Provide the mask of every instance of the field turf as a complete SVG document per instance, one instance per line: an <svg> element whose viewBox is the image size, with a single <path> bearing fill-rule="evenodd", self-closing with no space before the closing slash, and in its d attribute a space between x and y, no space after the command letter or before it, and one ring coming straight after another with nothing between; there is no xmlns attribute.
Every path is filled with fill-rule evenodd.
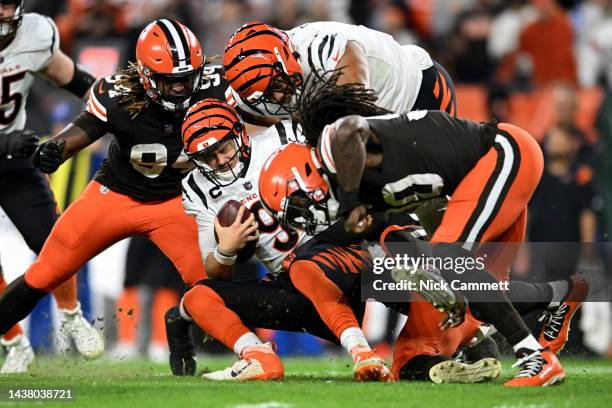
<svg viewBox="0 0 612 408"><path fill-rule="evenodd" d="M563 359L568 379L564 385L546 388L512 389L503 387L503 381L511 377L514 370L510 368L510 361L505 361L503 375L493 383L470 385L438 385L416 382L400 382L388 384L371 383L363 384L353 382L348 357L310 358L285 358L286 378L284 382L266 383L226 383L208 382L196 377L172 377L166 365L140 361L116 361L102 360L89 362L78 359L64 359L56 357L39 357L28 374L0 378L0 406L91 407L189 407L283 408L296 407L442 407L449 408L460 407L539 408L612 406L612 361ZM75 399L71 402L33 402L17 404L7 399L7 389L51 389L72 388ZM224 368L232 360L232 356L222 357L203 357L198 360L199 370Z"/></svg>

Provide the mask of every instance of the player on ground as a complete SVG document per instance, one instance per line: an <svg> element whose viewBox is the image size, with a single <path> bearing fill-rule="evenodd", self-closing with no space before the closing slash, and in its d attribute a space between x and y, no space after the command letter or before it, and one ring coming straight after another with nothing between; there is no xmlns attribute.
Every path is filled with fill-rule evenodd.
<svg viewBox="0 0 612 408"><path fill-rule="evenodd" d="M262 342L246 326L306 331L342 345L355 357L355 377L360 380L381 379L379 372L383 370L385 380L388 375L382 362L370 349L359 327L365 306L360 300L360 271L371 269L371 257L361 247L361 237L346 236L341 224L316 236L287 256L303 239L304 234L291 229L285 230L259 203L257 186L263 163L274 149L296 138L293 128L286 121L277 124L251 141L243 133L243 126L235 111L225 104L203 101L192 107L184 126L185 148L200 167L183 180L184 204L187 211L195 216L200 226L200 246L205 256L208 275L215 278L230 278L238 249L250 241L258 239L257 254L276 278L262 281L230 282L207 280L191 290L182 301L182 315L188 319L193 318L199 326L243 357L234 367L204 376L213 379L244 379L273 378L274 373L280 376L282 365L268 347L262 355L265 359L244 372L240 369L258 358L257 349ZM177 308L166 315L173 373L194 373L193 347L188 337L188 326L181 322ZM260 233L258 237L253 235L252 218L223 229L216 219L222 206L230 199L239 200L257 216ZM492 366L493 371L456 363L478 380L494 377L496 368ZM466 340L472 339L478 325L474 325ZM372 233L368 239L377 240L379 233ZM294 162L305 161L304 157L294 156ZM240 374L232 378L232 369ZM249 346L256 347L252 354Z"/></svg>
<svg viewBox="0 0 612 408"><path fill-rule="evenodd" d="M36 74L80 98L86 98L95 78L58 49L60 40L56 26L50 18L32 13L24 13L24 0L0 0L0 74L2 81L0 108L0 206L22 235L30 249L38 255L58 216L57 206L47 180L41 172L33 167L31 157L37 145L38 136L26 128L26 100ZM76 275L53 292L60 312L61 331L74 340L77 350L87 358L95 358L103 354L104 344L101 336L84 318L77 298ZM19 325L15 325L0 338L0 344L8 349L7 358L0 370L0 374L23 373L35 357L28 340ZM7 287L0 266L0 292Z"/></svg>
<svg viewBox="0 0 612 408"><path fill-rule="evenodd" d="M260 22L250 22L239 28L232 36L226 45L224 55L224 74L231 86L230 102L237 105L241 110L260 117L287 117L296 110L296 97L304 91L303 85L307 81L316 78L318 82L324 82L327 73L338 68L343 69L338 83L358 83L374 90L380 105L393 112L404 112L420 109L444 109L452 115L456 114L455 90L451 78L443 68L433 60L424 49L414 45L400 45L391 36L365 27L334 22L323 22L307 23L286 32Z"/></svg>
<svg viewBox="0 0 612 408"><path fill-rule="evenodd" d="M246 326L300 331L305 330L327 339L342 343L355 359L355 377L360 380L390 380L390 372L382 360L372 352L359 326L358 319L348 303L363 312L358 295L354 290L358 282L357 265L370 266L350 249L342 252L347 259L354 259L354 266L320 269L313 263L294 260L291 273L273 281L221 282L214 280L206 280L186 294L182 304L184 316L194 319L207 333L220 340L242 358L230 369L205 375L208 379L280 379L284 373L281 362L269 344L264 345ZM249 241L258 241L256 254L273 275L278 275L282 268L283 259L304 241L306 234L281 227L276 219L262 208L258 198L259 175L265 161L275 149L297 138L290 122L280 122L252 140L247 135L243 124L235 110L223 102L212 100L205 100L193 106L186 116L183 131L185 150L197 167L183 181L185 211L196 218L199 228L200 246L209 277L219 279L230 279L238 251ZM239 201L251 210L251 216L241 224L242 208L234 225L223 228L216 218L220 209L230 198ZM318 310L323 315L334 314L334 322L319 318ZM337 303L337 299L349 299L345 304ZM324 250L320 247L312 253L316 254ZM241 374L232 377L232 370Z"/></svg>
<svg viewBox="0 0 612 408"><path fill-rule="evenodd" d="M197 227L193 219L185 214L182 207L180 181L188 163L182 151L180 130L184 113L191 103L206 97L223 97L226 88L218 74L210 73L206 81L201 81L204 56L198 40L188 28L173 20L161 19L150 23L139 36L136 49L137 66L132 65L120 75L104 78L95 84L87 104L87 109L59 134L40 146L34 156L35 165L46 173L51 173L76 152L109 132L115 136L105 163L83 193L58 220L36 261L23 276L12 282L0 298L0 333L4 333L16 322L26 316L40 299L79 270L88 260L115 242L132 235L143 235L155 243L174 264L187 284L191 285L206 277L197 242Z"/></svg>
<svg viewBox="0 0 612 408"><path fill-rule="evenodd" d="M542 155L538 145L525 131L509 124L481 124L453 118L441 111L420 111L407 114L375 117L349 116L325 126L319 141L320 165L312 162L307 165L331 176L338 184L337 195L347 231L362 232L372 221L371 211L414 211L421 201L447 195L451 197L440 226L436 230L431 240L434 256L442 258L471 257L481 242L521 242L524 238L527 203L539 180L542 168ZM516 378L506 383L510 386L545 386L564 380L564 372L556 357L533 337L519 315L505 295L494 290L462 291L470 302L471 312L480 320L494 324L514 348L521 368ZM279 197L261 197L283 219L285 225L328 224L325 212L317 211L330 197L325 194L312 195L313 188L307 189L290 181L297 177L289 155L281 151L273 158L278 162L275 172ZM474 268L463 274L455 274L453 270L441 270L444 279L487 283L496 283L496 279L485 270ZM336 96L346 101L346 87L330 83L325 97L304 108L313 118L324 112L321 108ZM506 279L513 256L506 255L501 262L488 264L486 268L499 279ZM453 293L424 291L425 297L433 303L460 305ZM373 99L361 98L344 107L349 112L371 112ZM432 272L423 271L403 278L441 279ZM329 181L320 174L318 187L331 192ZM572 290L572 294L580 301L587 295ZM568 324L572 313L565 313L562 325ZM305 124L304 129L310 132L317 128ZM306 134L316 141L320 129L318 133ZM293 200L292 192L300 192ZM456 242L468 242L460 247Z"/></svg>

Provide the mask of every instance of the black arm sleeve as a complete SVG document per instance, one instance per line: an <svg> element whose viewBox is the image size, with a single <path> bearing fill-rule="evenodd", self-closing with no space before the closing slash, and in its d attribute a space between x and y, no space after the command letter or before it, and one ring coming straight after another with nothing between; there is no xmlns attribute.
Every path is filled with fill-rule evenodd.
<svg viewBox="0 0 612 408"><path fill-rule="evenodd" d="M83 98L87 93L96 79L93 75L82 68L78 64L74 63L74 75L70 82L61 87L70 92L80 98Z"/></svg>
<svg viewBox="0 0 612 408"><path fill-rule="evenodd" d="M103 136L108 132L108 127L106 123L100 120L90 113L86 111L82 111L73 121L73 124L77 126L82 129L90 138L93 142L97 140Z"/></svg>

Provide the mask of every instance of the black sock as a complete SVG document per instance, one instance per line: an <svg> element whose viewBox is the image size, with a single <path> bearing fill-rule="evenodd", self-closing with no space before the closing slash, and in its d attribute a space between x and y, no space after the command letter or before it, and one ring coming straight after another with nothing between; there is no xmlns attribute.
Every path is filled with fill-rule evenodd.
<svg viewBox="0 0 612 408"><path fill-rule="evenodd" d="M470 309L475 317L483 322L493 324L498 331L513 345L530 335L530 331L519 314L502 290L462 290L461 293L467 298ZM445 268L441 270L442 275L448 283L456 279L463 283L497 283L497 279L485 270L478 267L476 262L471 262L472 268L465 267L463 273L458 273L452 269ZM433 253L436 258L445 259L451 258L455 259L460 258L464 259L463 265L467 265L466 258L474 258L472 253L458 245L445 243L439 243L434 246Z"/></svg>
<svg viewBox="0 0 612 408"><path fill-rule="evenodd" d="M517 311L522 315L538 310L545 310L553 300L553 288L547 283L533 283L521 281L509 281L509 290L505 293Z"/></svg>
<svg viewBox="0 0 612 408"><path fill-rule="evenodd" d="M39 300L46 296L48 293L34 289L28 286L25 281L24 274L9 284L7 288L0 294L0 335L3 335L21 320L28 316Z"/></svg>

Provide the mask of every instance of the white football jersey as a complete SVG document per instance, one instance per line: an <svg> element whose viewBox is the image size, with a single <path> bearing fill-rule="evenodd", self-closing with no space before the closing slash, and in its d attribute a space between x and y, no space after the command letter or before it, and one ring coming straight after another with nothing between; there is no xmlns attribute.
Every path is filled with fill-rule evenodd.
<svg viewBox="0 0 612 408"><path fill-rule="evenodd" d="M50 62L54 54L59 48L59 35L55 23L48 17L33 13L26 13L14 39L4 50L0 51L0 77L2 78L0 92L0 132L7 132L24 129L26 121L26 100L34 80L33 74L45 68Z"/></svg>
<svg viewBox="0 0 612 408"><path fill-rule="evenodd" d="M300 56L300 62L305 82L313 72L323 72L335 69L345 50L348 41L354 41L363 47L368 61L370 86L378 97L377 105L397 113L410 111L415 103L422 81L422 71L432 66L433 62L426 50L414 45L400 45L390 35L361 26L334 22L315 22L305 24L287 31L294 47ZM250 113L266 116L266 111L262 106L248 107L232 89L232 96L240 108Z"/></svg>
<svg viewBox="0 0 612 408"><path fill-rule="evenodd" d="M244 177L240 178L230 185L225 187L219 187L213 183L197 169L191 171L182 181L183 191L183 205L186 213L195 217L198 225L200 249L204 260L208 253L213 252L217 244L214 234L214 221L218 212L227 201L232 199L240 202L253 212L259 224L259 237L255 254L271 273L278 274L281 270L283 259L300 244L307 239L307 235L302 232L282 227L276 219L264 209L259 199L258 187L259 183L259 176L265 162L272 153L286 143L294 141L303 141L303 137L294 127L290 121L283 121L269 128L251 139L251 155L250 162Z"/></svg>

